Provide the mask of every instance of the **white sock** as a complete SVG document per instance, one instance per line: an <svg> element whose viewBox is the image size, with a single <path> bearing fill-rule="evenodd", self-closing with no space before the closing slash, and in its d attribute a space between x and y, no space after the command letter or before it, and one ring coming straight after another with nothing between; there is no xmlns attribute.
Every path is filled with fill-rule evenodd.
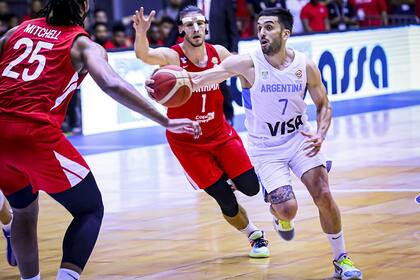
<svg viewBox="0 0 420 280"><path fill-rule="evenodd" d="M64 268L60 268L57 274L57 276L56 280L78 280L80 279L80 275L76 272L72 270Z"/></svg>
<svg viewBox="0 0 420 280"><path fill-rule="evenodd" d="M259 230L250 220L248 224L244 229L240 230L240 232L244 233L246 235L247 239L251 234L252 233L257 230Z"/></svg>
<svg viewBox="0 0 420 280"><path fill-rule="evenodd" d="M334 258L336 261L341 255L346 253L344 237L343 231L338 232L340 233L332 234L326 234L329 241L333 250Z"/></svg>
<svg viewBox="0 0 420 280"><path fill-rule="evenodd" d="M40 273L37 273L39 274L34 277L30 278L20 278L23 280L40 280L41 278L40 277Z"/></svg>

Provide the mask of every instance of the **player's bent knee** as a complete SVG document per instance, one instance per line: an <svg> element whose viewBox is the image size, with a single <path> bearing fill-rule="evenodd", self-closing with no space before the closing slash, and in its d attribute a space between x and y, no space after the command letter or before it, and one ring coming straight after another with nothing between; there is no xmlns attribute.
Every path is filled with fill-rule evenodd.
<svg viewBox="0 0 420 280"><path fill-rule="evenodd" d="M221 179L211 186L205 189L206 193L207 193L215 199L221 209L222 213L228 217L232 217L236 216L239 212L239 206L236 198L230 186L223 177Z"/></svg>
<svg viewBox="0 0 420 280"><path fill-rule="evenodd" d="M260 187L258 177L256 173L255 172L254 168L251 169L232 179L232 180L235 184L236 188L244 194L248 196L254 196L258 194L260 189Z"/></svg>
<svg viewBox="0 0 420 280"><path fill-rule="evenodd" d="M277 204L271 204L271 206L275 212L279 214L283 220L293 220L296 215L298 207L296 199L290 199L290 200Z"/></svg>

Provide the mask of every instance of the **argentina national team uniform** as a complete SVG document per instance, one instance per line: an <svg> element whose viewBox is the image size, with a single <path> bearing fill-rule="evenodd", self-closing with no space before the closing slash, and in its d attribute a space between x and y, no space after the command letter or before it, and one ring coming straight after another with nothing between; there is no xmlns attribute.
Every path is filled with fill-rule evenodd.
<svg viewBox="0 0 420 280"><path fill-rule="evenodd" d="M306 156L309 150L303 150L307 137L303 136L300 131L311 131L306 112L306 104L303 99L307 82L306 69L306 59L305 54L294 50L295 56L293 62L283 70L276 69L266 61L261 48L251 54L255 70L255 80L252 88L243 90L243 95L246 114L245 124L248 131L248 151L264 190L268 193L279 187L291 184L290 168L299 179L307 171L315 167L326 164L323 155L319 154L311 158Z"/></svg>

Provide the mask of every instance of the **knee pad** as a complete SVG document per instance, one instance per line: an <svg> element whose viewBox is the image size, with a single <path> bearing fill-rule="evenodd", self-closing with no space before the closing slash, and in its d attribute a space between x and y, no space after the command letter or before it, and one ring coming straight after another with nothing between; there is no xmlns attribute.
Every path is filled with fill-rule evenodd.
<svg viewBox="0 0 420 280"><path fill-rule="evenodd" d="M220 207L223 214L229 217L235 217L239 212L239 206L236 198L230 186L225 179L221 178L221 179L211 186L205 189L208 194L214 198Z"/></svg>
<svg viewBox="0 0 420 280"><path fill-rule="evenodd" d="M265 201L270 203L273 204L280 204L289 200L294 199L295 199L295 196L291 185L286 185L278 188L274 190L269 193L265 192Z"/></svg>
<svg viewBox="0 0 420 280"><path fill-rule="evenodd" d="M247 196L254 196L258 194L259 192L260 187L258 177L256 173L255 172L254 168L251 169L232 179L237 189Z"/></svg>

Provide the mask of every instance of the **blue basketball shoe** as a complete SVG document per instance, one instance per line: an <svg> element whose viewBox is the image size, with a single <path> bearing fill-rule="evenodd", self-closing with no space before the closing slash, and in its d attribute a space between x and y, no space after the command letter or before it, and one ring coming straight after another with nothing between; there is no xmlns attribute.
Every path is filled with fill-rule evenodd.
<svg viewBox="0 0 420 280"><path fill-rule="evenodd" d="M6 239L7 247L6 254L7 260L10 266L17 266L17 262L15 258L11 244L11 238L10 231L6 230L3 227L3 233Z"/></svg>

